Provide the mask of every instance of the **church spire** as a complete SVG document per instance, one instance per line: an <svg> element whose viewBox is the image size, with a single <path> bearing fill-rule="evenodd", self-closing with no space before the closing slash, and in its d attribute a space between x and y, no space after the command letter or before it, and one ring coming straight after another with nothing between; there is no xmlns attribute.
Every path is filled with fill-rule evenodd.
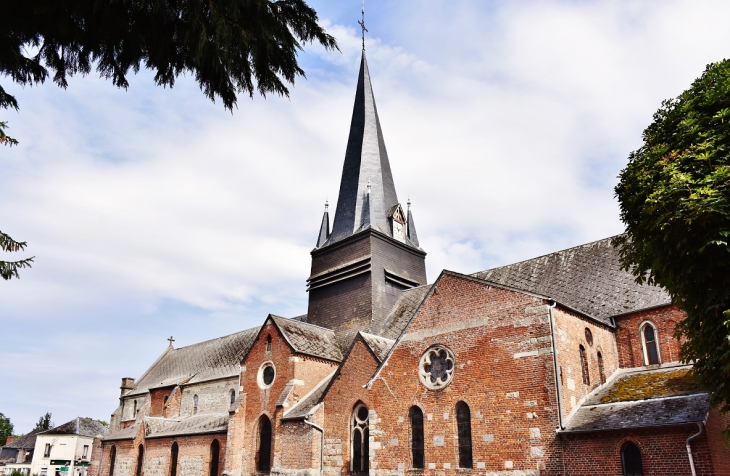
<svg viewBox="0 0 730 476"><path fill-rule="evenodd" d="M322 247L326 242L330 234L328 206L328 201L325 202L325 208L322 221L318 238L316 248Z"/></svg>
<svg viewBox="0 0 730 476"><path fill-rule="evenodd" d="M363 50L349 137L345 157L337 205L331 234L328 244L342 240L365 228L371 228L392 237L393 233L390 221L390 216L399 204L376 107L365 54ZM370 184L370 193L366 198L368 184ZM366 215L368 223L364 222Z"/></svg>

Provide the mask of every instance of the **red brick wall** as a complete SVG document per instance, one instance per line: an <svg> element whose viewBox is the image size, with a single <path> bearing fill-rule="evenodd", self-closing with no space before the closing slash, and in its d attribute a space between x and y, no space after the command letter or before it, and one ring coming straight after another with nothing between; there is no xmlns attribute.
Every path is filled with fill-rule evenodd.
<svg viewBox="0 0 730 476"><path fill-rule="evenodd" d="M725 443L721 436L721 432L730 426L730 414L722 414L717 410L713 408L710 412L706 426L707 437L711 454L711 458L717 475L730 475L730 442Z"/></svg>
<svg viewBox="0 0 730 476"><path fill-rule="evenodd" d="M644 360L639 327L645 321L651 321L657 327L658 333L659 350L661 355L661 363L679 362L679 349L681 344L673 336L676 324L685 317L685 313L675 306L667 306L651 310L641 311L616 318L616 338L621 368L639 367L644 365Z"/></svg>
<svg viewBox="0 0 730 476"><path fill-rule="evenodd" d="M561 384L561 391L563 410L563 414L565 418L582 398L600 385L600 375L597 355L600 350L603 360L605 377L608 378L618 367L618 359L613 330L607 326L557 306L553 311L558 352L559 375ZM589 366L589 376L590 384L585 385L583 381L579 348L580 344L584 347ZM590 329L593 340L592 345L587 342L585 328Z"/></svg>
<svg viewBox="0 0 730 476"><path fill-rule="evenodd" d="M150 405L149 416L164 416L164 401L165 397L169 397L173 388L174 387L169 387L162 389L157 389L150 391Z"/></svg>
<svg viewBox="0 0 730 476"><path fill-rule="evenodd" d="M578 436L563 436L565 447L565 475L585 476L589 474L622 475L621 448L626 441L631 441L641 449L644 474L662 476L685 476L691 474L691 470L685 444L688 437L696 433L698 429L695 424L683 427L662 429L649 429L641 431L592 433ZM726 474L726 472L717 472L713 467L706 434L691 441L697 475L704 476Z"/></svg>

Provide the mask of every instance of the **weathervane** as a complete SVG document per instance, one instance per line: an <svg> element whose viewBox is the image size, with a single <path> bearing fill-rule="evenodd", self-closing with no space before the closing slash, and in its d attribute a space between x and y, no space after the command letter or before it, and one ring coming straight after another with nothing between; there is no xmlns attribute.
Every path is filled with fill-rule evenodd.
<svg viewBox="0 0 730 476"><path fill-rule="evenodd" d="M365 26L364 17L364 0L363 0L362 5L362 20L357 22L361 26L362 32L362 50L365 51L365 41L364 43L365 37L365 32L369 32L368 31Z"/></svg>

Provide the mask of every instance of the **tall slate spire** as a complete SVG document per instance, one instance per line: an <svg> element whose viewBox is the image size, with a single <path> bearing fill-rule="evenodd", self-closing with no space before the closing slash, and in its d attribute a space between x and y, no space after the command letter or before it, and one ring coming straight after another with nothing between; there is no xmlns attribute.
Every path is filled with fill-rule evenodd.
<svg viewBox="0 0 730 476"><path fill-rule="evenodd" d="M329 206L327 201L325 204L325 208L323 217L317 242L316 249L322 247L326 242L330 235L329 218L328 208Z"/></svg>
<svg viewBox="0 0 730 476"><path fill-rule="evenodd" d="M362 229L370 227L392 237L392 231L389 221L389 213L399 204L395 188L375 102L364 50L362 55L349 137L346 152L337 206L331 235L328 243L334 243L350 236ZM364 222L366 215L370 225ZM368 184L370 184L370 193L368 197Z"/></svg>

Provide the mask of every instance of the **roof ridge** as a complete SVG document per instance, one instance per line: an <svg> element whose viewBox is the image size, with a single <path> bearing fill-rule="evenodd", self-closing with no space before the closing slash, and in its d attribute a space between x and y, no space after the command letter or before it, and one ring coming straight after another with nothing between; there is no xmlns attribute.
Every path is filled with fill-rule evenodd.
<svg viewBox="0 0 730 476"><path fill-rule="evenodd" d="M174 351L185 349L196 346L223 339L246 332L256 329L259 327L250 328L235 332L222 336L195 343L177 348L173 348ZM141 381L141 376L140 379Z"/></svg>
<svg viewBox="0 0 730 476"><path fill-rule="evenodd" d="M332 329L320 326L307 322L281 316L273 314L270 314L271 317L279 318L280 319L284 319L291 322L295 322L299 324L302 324L314 327L335 333L336 332ZM299 317L301 316L296 316Z"/></svg>

